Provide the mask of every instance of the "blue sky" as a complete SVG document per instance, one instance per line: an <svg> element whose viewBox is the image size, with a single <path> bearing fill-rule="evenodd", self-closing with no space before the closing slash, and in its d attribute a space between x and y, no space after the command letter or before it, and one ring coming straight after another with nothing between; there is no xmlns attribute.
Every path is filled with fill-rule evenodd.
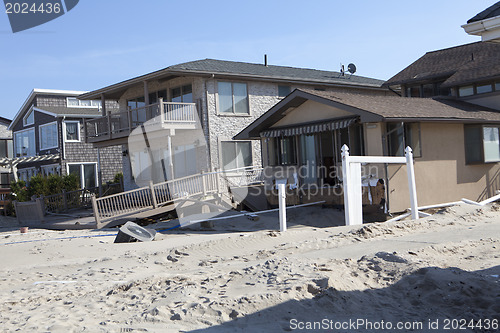
<svg viewBox="0 0 500 333"><path fill-rule="evenodd" d="M270 64L339 71L340 64L356 63L359 75L383 79L388 79L428 51L479 41L478 37L467 35L460 26L473 16L493 4L496 0L423 0L416 2L386 0L316 1L277 0L257 1L218 1L194 0L188 1L149 0L143 1L119 0L80 0L79 4L70 12L48 23L26 31L13 34L3 7L0 13L0 83L1 117L13 118L32 89L37 88L79 90L93 90L178 63L207 58L262 63L264 53L268 54Z"/></svg>

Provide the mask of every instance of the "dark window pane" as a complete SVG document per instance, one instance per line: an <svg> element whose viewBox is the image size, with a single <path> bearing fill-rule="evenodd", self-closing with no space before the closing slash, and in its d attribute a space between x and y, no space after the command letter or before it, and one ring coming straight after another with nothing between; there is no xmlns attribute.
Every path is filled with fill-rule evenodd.
<svg viewBox="0 0 500 333"><path fill-rule="evenodd" d="M7 150L7 140L0 140L0 158L3 157L8 157Z"/></svg>
<svg viewBox="0 0 500 333"><path fill-rule="evenodd" d="M289 86L285 86L279 85L278 88L278 96L280 97L284 97L291 93L291 87Z"/></svg>
<svg viewBox="0 0 500 333"><path fill-rule="evenodd" d="M388 137L387 135L388 145L388 150L389 156L404 156L404 127L399 124L395 124L387 123L387 129Z"/></svg>
<svg viewBox="0 0 500 333"><path fill-rule="evenodd" d="M421 157L422 151L421 153L420 131L420 124L418 123L407 123L409 124L405 124L404 128L405 132L405 141L403 149L406 149L407 146L410 146L412 149L414 158L415 157Z"/></svg>
<svg viewBox="0 0 500 333"><path fill-rule="evenodd" d="M414 87L409 87L407 90L407 96L410 97L420 97L420 86L412 86Z"/></svg>
<svg viewBox="0 0 500 333"><path fill-rule="evenodd" d="M425 98L431 97L434 96L434 85L432 84L426 84L422 86L423 96Z"/></svg>
<svg viewBox="0 0 500 333"><path fill-rule="evenodd" d="M79 140L78 133L78 131L79 123L75 122L70 122L66 123L66 140L70 140L75 141Z"/></svg>
<svg viewBox="0 0 500 333"><path fill-rule="evenodd" d="M466 163L475 163L482 162L482 154L481 150L482 142L482 131L480 126L465 126L465 143Z"/></svg>
<svg viewBox="0 0 500 333"><path fill-rule="evenodd" d="M84 167L84 187L87 188L95 187L96 185L96 173L95 169L96 169L94 164L85 164Z"/></svg>

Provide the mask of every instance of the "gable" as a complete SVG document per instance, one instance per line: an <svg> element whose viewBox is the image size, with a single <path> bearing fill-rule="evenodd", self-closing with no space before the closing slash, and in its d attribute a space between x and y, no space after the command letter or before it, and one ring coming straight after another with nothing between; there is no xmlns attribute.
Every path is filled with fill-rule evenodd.
<svg viewBox="0 0 500 333"><path fill-rule="evenodd" d="M354 114L325 104L310 100L309 100L301 105L293 109L280 120L273 124L271 128L294 125L333 119L354 116Z"/></svg>

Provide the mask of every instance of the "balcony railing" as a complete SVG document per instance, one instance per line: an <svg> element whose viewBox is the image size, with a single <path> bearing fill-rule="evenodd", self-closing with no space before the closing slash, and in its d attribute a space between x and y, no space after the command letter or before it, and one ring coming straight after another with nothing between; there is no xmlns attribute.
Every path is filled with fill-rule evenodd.
<svg viewBox="0 0 500 333"><path fill-rule="evenodd" d="M157 103L134 109L130 109L126 111L112 113L105 116L86 121L85 131L88 142L96 142L109 140L126 137L137 127L143 124L152 125L180 125L184 124L195 125L197 120L196 113L196 103L184 103L164 102L161 100ZM148 123L152 118L156 120Z"/></svg>

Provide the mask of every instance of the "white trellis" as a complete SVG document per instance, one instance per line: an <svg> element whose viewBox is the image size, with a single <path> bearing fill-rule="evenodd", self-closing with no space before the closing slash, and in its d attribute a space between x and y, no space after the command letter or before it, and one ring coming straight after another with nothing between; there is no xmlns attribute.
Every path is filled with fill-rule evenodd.
<svg viewBox="0 0 500 333"><path fill-rule="evenodd" d="M405 150L405 157L368 156L349 156L349 147L345 144L342 148L342 161L343 183L344 197L345 219L346 225L355 225L362 224L362 200L361 163L378 163L383 164L387 163L394 164L406 164L407 168L408 182L410 195L411 213L413 219L418 219L419 215L418 211L417 198L413 160L413 156L412 149L408 146Z"/></svg>

